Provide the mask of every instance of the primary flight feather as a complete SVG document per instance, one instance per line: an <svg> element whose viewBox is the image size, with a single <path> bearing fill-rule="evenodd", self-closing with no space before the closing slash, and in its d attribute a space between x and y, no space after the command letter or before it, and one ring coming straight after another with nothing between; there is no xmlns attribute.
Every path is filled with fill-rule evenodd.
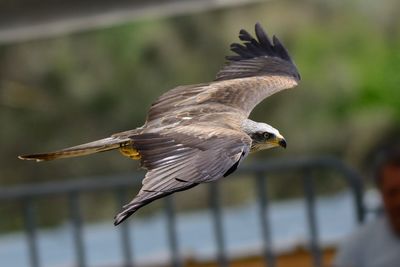
<svg viewBox="0 0 400 267"><path fill-rule="evenodd" d="M233 43L230 48L236 55L226 57L228 63L218 72L215 80L208 83L177 87L161 95L151 106L145 124L139 128L116 134L103 139L49 153L19 156L20 159L41 161L80 156L117 149L124 155L141 162L141 166L147 170L141 190L132 201L124 206L122 211L116 215L114 224L118 225L141 207L157 199L178 191L186 190L199 184L225 177L235 171L240 162L251 152L278 146L286 147L286 141L278 130L267 124L247 119L253 108L265 98L284 89L295 87L301 79L297 69L285 48L274 35L271 41L258 22L255 26L256 39L244 29L240 31L239 38L243 43Z"/></svg>

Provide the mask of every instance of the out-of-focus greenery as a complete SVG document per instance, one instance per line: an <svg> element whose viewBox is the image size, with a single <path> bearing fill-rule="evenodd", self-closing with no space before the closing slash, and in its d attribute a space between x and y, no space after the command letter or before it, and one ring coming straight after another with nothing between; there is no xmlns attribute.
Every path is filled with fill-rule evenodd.
<svg viewBox="0 0 400 267"><path fill-rule="evenodd" d="M377 146L391 138L399 138L394 134L400 131L400 2L396 0L305 1L271 1L251 6L134 23L48 39L0 46L0 148L0 185L6 185L66 179L88 175L109 174L135 170L139 165L115 152L95 155L90 157L45 163L23 162L15 158L18 154L48 151L105 137L112 133L137 127L143 124L149 106L161 93L178 85L211 81L229 53L229 43L236 42L239 29L244 28L252 31L257 20L272 34L276 34L286 46L300 70L302 80L300 86L271 97L256 108L252 115L253 119L267 122L279 129L287 137L289 149L263 152L249 158L288 157L333 154L359 168L368 154Z"/></svg>

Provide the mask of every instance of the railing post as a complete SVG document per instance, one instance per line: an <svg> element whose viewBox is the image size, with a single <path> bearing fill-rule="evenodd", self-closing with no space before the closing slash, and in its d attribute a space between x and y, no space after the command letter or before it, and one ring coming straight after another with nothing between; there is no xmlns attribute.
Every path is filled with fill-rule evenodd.
<svg viewBox="0 0 400 267"><path fill-rule="evenodd" d="M317 220L315 210L316 209L315 204L315 194L313 178L311 174L310 170L307 169L304 173L303 178L303 182L305 197L306 204L307 220L309 228L310 240L310 246L312 255L313 267L322 267L322 262L321 251L319 245L319 240L317 224Z"/></svg>
<svg viewBox="0 0 400 267"><path fill-rule="evenodd" d="M81 209L79 203L79 194L74 191L68 194L70 215L73 229L74 244L76 256L76 265L79 267L87 267L86 263L84 247L83 241L82 220Z"/></svg>
<svg viewBox="0 0 400 267"><path fill-rule="evenodd" d="M180 267L183 265L182 264L179 253L178 241L178 237L176 227L176 221L174 207L174 200L172 195L171 195L165 198L165 209L167 221L167 225L168 237L170 249L171 256L172 266L176 267Z"/></svg>
<svg viewBox="0 0 400 267"><path fill-rule="evenodd" d="M226 253L225 243L224 239L223 228L222 216L220 199L219 184L218 182L211 182L210 185L210 201L213 220L215 235L217 247L217 256L218 262L220 267L228 267L229 265Z"/></svg>
<svg viewBox="0 0 400 267"><path fill-rule="evenodd" d="M263 250L264 258L266 266L271 267L276 267L276 262L275 257L272 250L272 243L270 229L271 229L269 216L268 197L268 191L266 180L267 179L263 173L259 172L256 176L255 182L257 192L259 211L261 229L263 241Z"/></svg>
<svg viewBox="0 0 400 267"><path fill-rule="evenodd" d="M23 200L23 213L24 223L26 234L29 254L30 264L31 267L39 267L40 265L38 250L37 241L36 226L34 210L33 204L31 198L27 198Z"/></svg>
<svg viewBox="0 0 400 267"><path fill-rule="evenodd" d="M119 225L120 229L121 247L123 255L124 265L122 266L129 267L133 267L133 261L131 244L130 239L131 233L130 235L129 223L128 221L124 221L126 222ZM120 207L121 207L125 204L127 200L126 193L126 189L122 187L119 187L116 191L116 196L119 208Z"/></svg>
<svg viewBox="0 0 400 267"><path fill-rule="evenodd" d="M357 172L354 171L354 170L347 168L344 164L341 168L341 169L353 193L353 199L356 210L356 219L359 224L363 223L365 219L365 209L363 201L363 184L361 179Z"/></svg>
<svg viewBox="0 0 400 267"><path fill-rule="evenodd" d="M355 183L351 186L353 187L354 199L354 203L356 210L356 219L358 224L362 224L365 220L365 210L363 200L363 190L362 185L360 185L356 183Z"/></svg>

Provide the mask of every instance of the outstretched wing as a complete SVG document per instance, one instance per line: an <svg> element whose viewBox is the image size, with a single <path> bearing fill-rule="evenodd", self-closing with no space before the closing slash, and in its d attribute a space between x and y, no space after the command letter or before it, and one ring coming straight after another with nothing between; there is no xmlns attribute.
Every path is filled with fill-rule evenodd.
<svg viewBox="0 0 400 267"><path fill-rule="evenodd" d="M249 33L245 30L240 30L239 38L244 44L235 43L231 44L231 51L235 52L237 55L226 57L227 61L226 65L219 71L216 77L216 81L235 79L240 78L260 76L271 76L278 75L287 76L300 81L300 76L295 65L294 64L285 48L276 36L273 36L272 43L259 23L258 22L255 26L256 39Z"/></svg>
<svg viewBox="0 0 400 267"><path fill-rule="evenodd" d="M198 117L208 113L223 112L233 112L240 113L245 116L248 116L254 107L264 99L269 96L282 90L296 86L300 80L300 76L295 65L291 59L287 51L277 37L273 36L272 43L258 22L255 26L256 39L245 30L241 30L239 37L243 44L233 43L230 49L238 55L228 56L226 65L219 71L214 82L204 84L185 86L180 86L167 92L160 97L153 104L149 112L147 122L157 121L158 124L160 119L176 118L180 116L191 117ZM171 123L168 119L164 121Z"/></svg>
<svg viewBox="0 0 400 267"><path fill-rule="evenodd" d="M247 135L236 131L224 129L199 127L182 127L166 134L151 133L143 134L132 138L136 148L140 151L142 164L148 171L143 181L143 185L140 191L134 199L128 204L124 206L124 210L116 216L114 225L117 225L141 207L157 199L176 192L188 189L202 183L215 180L231 173L237 166L239 161L248 153L251 141Z"/></svg>

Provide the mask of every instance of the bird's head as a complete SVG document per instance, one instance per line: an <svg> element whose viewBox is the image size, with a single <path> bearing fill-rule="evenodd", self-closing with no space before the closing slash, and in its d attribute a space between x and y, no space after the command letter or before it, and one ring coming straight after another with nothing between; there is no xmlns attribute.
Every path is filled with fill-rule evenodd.
<svg viewBox="0 0 400 267"><path fill-rule="evenodd" d="M247 123L243 129L252 139L252 143L250 152L253 152L280 146L281 147L286 148L287 144L285 138L280 134L278 130L269 125L265 123L260 123L248 120L252 123Z"/></svg>

